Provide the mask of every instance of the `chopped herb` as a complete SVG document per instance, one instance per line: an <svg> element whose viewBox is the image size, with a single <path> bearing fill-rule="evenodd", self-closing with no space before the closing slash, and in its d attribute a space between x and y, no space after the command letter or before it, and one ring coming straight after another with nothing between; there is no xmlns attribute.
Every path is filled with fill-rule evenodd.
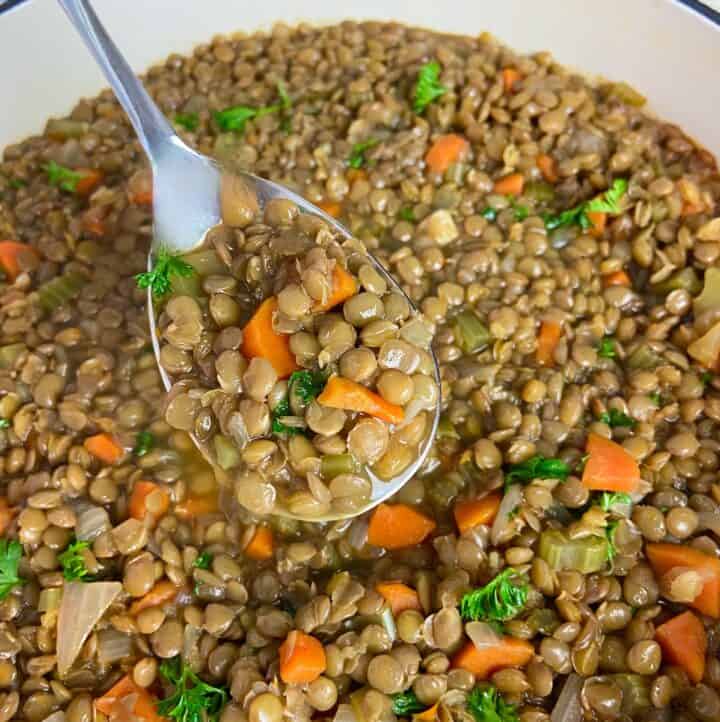
<svg viewBox="0 0 720 722"><path fill-rule="evenodd" d="M599 506L606 512L610 511L613 506L620 505L625 505L632 504L632 499L629 494L621 492L614 493L612 492L603 492L597 500L596 500Z"/></svg>
<svg viewBox="0 0 720 722"><path fill-rule="evenodd" d="M493 685L486 687L475 687L467 698L467 706L476 722L520 722L515 706L506 702Z"/></svg>
<svg viewBox="0 0 720 722"><path fill-rule="evenodd" d="M19 585L24 583L24 580L18 577L18 569L23 550L21 544L15 540L9 541L3 538L0 542L0 600L5 599L14 588Z"/></svg>
<svg viewBox="0 0 720 722"><path fill-rule="evenodd" d="M713 374L709 372L703 372L700 377L701 384L706 388L713 380Z"/></svg>
<svg viewBox="0 0 720 722"><path fill-rule="evenodd" d="M508 514L507 518L511 520L515 518L518 514L520 510L520 505L516 505Z"/></svg>
<svg viewBox="0 0 720 722"><path fill-rule="evenodd" d="M199 554L194 563L193 566L200 569L204 570L208 570L211 565L213 557L209 552L204 552Z"/></svg>
<svg viewBox="0 0 720 722"><path fill-rule="evenodd" d="M408 716L413 714L422 712L427 709L427 706L419 701L415 693L410 688L408 691L391 695L392 705L392 710L395 715L402 716Z"/></svg>
<svg viewBox="0 0 720 722"><path fill-rule="evenodd" d="M135 275L138 288L151 288L153 295L159 297L166 295L172 288L171 276L190 277L196 272L193 267L178 255L174 255L161 247L156 257L153 270Z"/></svg>
<svg viewBox="0 0 720 722"><path fill-rule="evenodd" d="M86 568L84 557L82 552L90 547L90 541L80 541L74 540L68 546L64 552L58 556L58 560L62 566L64 578L69 581L90 581L90 571Z"/></svg>
<svg viewBox="0 0 720 722"><path fill-rule="evenodd" d="M497 212L493 207L487 206L481 211L480 215L484 218L489 221L495 221L497 216Z"/></svg>
<svg viewBox="0 0 720 722"><path fill-rule="evenodd" d="M520 222L526 220L530 212L528 207L515 203L513 196L508 196L508 200L512 209L514 213L515 220Z"/></svg>
<svg viewBox="0 0 720 722"><path fill-rule="evenodd" d="M662 394L658 391L654 391L656 392L651 392L648 396L654 404L658 407L662 405L663 401Z"/></svg>
<svg viewBox="0 0 720 722"><path fill-rule="evenodd" d="M192 132L198 129L199 123L199 115L196 113L177 113L174 117L174 122L187 130Z"/></svg>
<svg viewBox="0 0 720 722"><path fill-rule="evenodd" d="M157 709L160 715L174 720L178 722L215 722L229 698L227 690L223 687L215 687L201 680L178 656L170 660L164 661L160 666L160 674L175 687L173 694L158 702Z"/></svg>
<svg viewBox="0 0 720 722"><path fill-rule="evenodd" d="M410 207L402 207L399 212L398 215L400 219L408 222L412 222L416 221L413 209Z"/></svg>
<svg viewBox="0 0 720 722"><path fill-rule="evenodd" d="M11 178L7 181L11 188L16 189L22 188L27 186L27 182L25 180L18 178Z"/></svg>
<svg viewBox="0 0 720 722"><path fill-rule="evenodd" d="M523 608L528 598L528 585L514 568L507 568L486 585L464 595L460 603L460 614L465 621L491 621L501 622L516 616Z"/></svg>
<svg viewBox="0 0 720 722"><path fill-rule="evenodd" d="M626 179L615 179L609 189L599 196L589 201L584 202L575 207L557 214L546 213L543 217L547 230L553 230L560 227L576 225L585 230L593 226L587 215L588 212L601 212L616 215L623 211L619 204L627 191L628 183Z"/></svg>
<svg viewBox="0 0 720 722"><path fill-rule="evenodd" d="M611 337L604 337L600 342L597 350L600 357L608 359L614 359L616 356L615 340Z"/></svg>
<svg viewBox="0 0 720 722"><path fill-rule="evenodd" d="M323 373L306 370L293 372L290 376L288 382L289 393L296 395L304 404L308 404L319 395L325 386L327 379Z"/></svg>
<svg viewBox="0 0 720 722"><path fill-rule="evenodd" d="M635 428L637 422L631 417L615 408L612 408L600 415L599 420L612 428L617 427Z"/></svg>
<svg viewBox="0 0 720 722"><path fill-rule="evenodd" d="M155 444L155 438L152 432L146 430L138 433L136 437L136 442L133 450L133 454L138 457L144 456L154 448Z"/></svg>
<svg viewBox="0 0 720 722"><path fill-rule="evenodd" d="M1 418L0 421L0 429L5 429L9 428L11 424L9 419Z"/></svg>
<svg viewBox="0 0 720 722"><path fill-rule="evenodd" d="M413 108L415 113L421 114L426 110L427 106L445 94L449 90L439 81L440 71L440 64L436 61L432 61L422 66L419 72L413 94Z"/></svg>
<svg viewBox="0 0 720 722"><path fill-rule="evenodd" d="M65 167L52 160L43 167L47 174L50 184L57 186L62 190L72 193L76 192L78 183L82 178L82 174Z"/></svg>
<svg viewBox="0 0 720 722"><path fill-rule="evenodd" d="M565 481L570 473L570 468L567 463L557 458L546 458L540 455L536 455L522 462L510 465L505 474L505 481L506 485L510 483L519 482L527 482L537 479L547 479L551 478Z"/></svg>
<svg viewBox="0 0 720 722"><path fill-rule="evenodd" d="M280 420L283 417L291 415L290 410L289 401L286 397L276 405L272 412L272 417L271 432L279 435L283 434L292 435L303 433L303 430L297 427L284 425Z"/></svg>
<svg viewBox="0 0 720 722"><path fill-rule="evenodd" d="M370 138L368 140L354 144L352 147L348 162L349 167L356 169L361 168L365 163L365 152L379 143L378 139Z"/></svg>
<svg viewBox="0 0 720 722"><path fill-rule="evenodd" d="M605 534L607 541L607 561L611 562L614 559L618 552L614 539L615 533L619 522L614 520L609 522L605 530Z"/></svg>
<svg viewBox="0 0 720 722"><path fill-rule="evenodd" d="M219 128L223 131L233 131L241 133L244 131L247 121L267 115L282 112L286 114L292 107L292 102L283 84L278 81L277 88L280 102L269 106L254 107L242 105L230 107L221 111L215 111L212 115Z"/></svg>

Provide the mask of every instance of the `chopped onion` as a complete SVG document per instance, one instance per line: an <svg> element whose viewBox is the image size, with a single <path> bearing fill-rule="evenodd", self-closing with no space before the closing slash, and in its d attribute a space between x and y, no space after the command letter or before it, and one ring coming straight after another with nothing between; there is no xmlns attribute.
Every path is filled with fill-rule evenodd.
<svg viewBox="0 0 720 722"><path fill-rule="evenodd" d="M357 518L352 523L348 532L347 540L350 547L356 550L360 550L367 544L368 536L368 530L369 524L367 519L361 518Z"/></svg>
<svg viewBox="0 0 720 722"><path fill-rule="evenodd" d="M352 706L348 704L341 704L337 706L337 710L333 719L333 722L357 722L357 719L353 710Z"/></svg>
<svg viewBox="0 0 720 722"><path fill-rule="evenodd" d="M100 663L104 668L115 662L132 657L133 647L132 638L114 629L102 630L98 635L98 644L97 655Z"/></svg>
<svg viewBox="0 0 720 722"><path fill-rule="evenodd" d="M522 484L513 484L508 488L503 497L491 529L491 541L493 545L497 544L504 534L511 519L511 514L515 508L523 503L523 489Z"/></svg>
<svg viewBox="0 0 720 722"><path fill-rule="evenodd" d="M551 722L582 722L583 714L580 695L583 684L583 679L578 675L574 673L568 676L551 714Z"/></svg>
<svg viewBox="0 0 720 722"><path fill-rule="evenodd" d="M202 661L199 650L199 641L202 635L202 629L191 624L187 624L184 631L183 640L182 660L193 669L198 669L202 667Z"/></svg>
<svg viewBox="0 0 720 722"><path fill-rule="evenodd" d="M67 582L65 586L58 619L57 658L59 677L64 677L71 667L81 650L86 640L109 607L122 590L122 584L118 582Z"/></svg>
<svg viewBox="0 0 720 722"><path fill-rule="evenodd" d="M707 368L714 369L720 355L720 321L711 327L709 331L691 343L687 348L689 355L702 364Z"/></svg>
<svg viewBox="0 0 720 722"><path fill-rule="evenodd" d="M53 587L45 589L40 593L38 603L38 610L42 612L52 612L57 610L60 606L62 595L62 587Z"/></svg>
<svg viewBox="0 0 720 722"><path fill-rule="evenodd" d="M476 621L465 624L465 631L467 635L473 643L476 648L481 651L489 647L495 647L500 643L502 636L490 625L484 622Z"/></svg>
<svg viewBox="0 0 720 722"><path fill-rule="evenodd" d="M77 515L76 534L77 539L83 541L92 541L102 534L110 530L112 527L109 516L106 510L99 506L78 502L75 506L75 510Z"/></svg>
<svg viewBox="0 0 720 722"><path fill-rule="evenodd" d="M388 635L390 641L394 643L397 638L397 630L392 609L386 606L380 614L380 621Z"/></svg>

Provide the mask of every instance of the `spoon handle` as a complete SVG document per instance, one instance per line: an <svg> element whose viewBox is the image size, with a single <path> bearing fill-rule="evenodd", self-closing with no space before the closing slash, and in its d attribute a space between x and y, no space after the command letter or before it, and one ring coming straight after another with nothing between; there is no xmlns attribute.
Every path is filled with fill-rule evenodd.
<svg viewBox="0 0 720 722"><path fill-rule="evenodd" d="M166 143L175 137L175 132L137 78L121 53L106 31L88 0L59 0L60 4L92 53L102 70L119 101L129 118L145 151L152 161L160 145Z"/></svg>

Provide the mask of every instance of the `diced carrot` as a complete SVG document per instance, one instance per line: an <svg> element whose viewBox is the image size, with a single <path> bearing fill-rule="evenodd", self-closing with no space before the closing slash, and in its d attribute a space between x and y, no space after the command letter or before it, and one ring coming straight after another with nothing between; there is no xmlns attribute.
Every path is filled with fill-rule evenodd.
<svg viewBox="0 0 720 722"><path fill-rule="evenodd" d="M516 84L521 80L523 76L517 69L510 67L502 69L503 86L506 93L512 92Z"/></svg>
<svg viewBox="0 0 720 722"><path fill-rule="evenodd" d="M131 713L144 722L165 722L165 718L160 716L156 709L157 699L144 688L136 684L132 679L130 675L126 675L101 697L95 699L94 705L97 710L108 717L112 717L113 713L117 711L117 707L125 698L133 696L136 700Z"/></svg>
<svg viewBox="0 0 720 722"><path fill-rule="evenodd" d="M685 544L659 543L650 543L645 546L646 555L658 579L677 567L693 569L698 572L703 582L702 592L689 605L702 613L715 618L720 618L720 560Z"/></svg>
<svg viewBox="0 0 720 722"><path fill-rule="evenodd" d="M258 526L252 538L245 548L243 553L249 558L260 561L272 558L274 551L274 540L272 532L270 528L265 526Z"/></svg>
<svg viewBox="0 0 720 722"><path fill-rule="evenodd" d="M408 505L402 504L391 505L382 503L374 511L369 522L368 535L368 541L371 545L391 550L414 546L423 542L436 526L434 521Z"/></svg>
<svg viewBox="0 0 720 722"><path fill-rule="evenodd" d="M0 537L4 536L8 529L15 515L16 511L14 508L10 507L6 497L0 497Z"/></svg>
<svg viewBox="0 0 720 722"><path fill-rule="evenodd" d="M387 601L395 617L402 612L408 610L421 610L421 607L418 594L415 590L400 582L380 582L376 584L375 590Z"/></svg>
<svg viewBox="0 0 720 722"><path fill-rule="evenodd" d="M439 703L437 702L427 709L422 712L413 714L412 718L413 722L433 722L437 719L439 707Z"/></svg>
<svg viewBox="0 0 720 722"><path fill-rule="evenodd" d="M114 439L109 433L101 433L96 435L86 438L83 445L88 452L104 463L110 465L115 464L124 454L124 450Z"/></svg>
<svg viewBox="0 0 720 722"><path fill-rule="evenodd" d="M132 603L129 610L130 614L134 616L146 609L163 605L169 602L175 598L179 592L179 588L167 579L163 579L155 584L149 592Z"/></svg>
<svg viewBox="0 0 720 722"><path fill-rule="evenodd" d="M425 156L425 161L429 169L434 173L440 174L445 172L452 164L462 159L467 153L469 149L469 143L463 136L456 134L448 134L440 136L435 140Z"/></svg>
<svg viewBox="0 0 720 722"><path fill-rule="evenodd" d="M603 287L608 288L614 286L626 286L628 287L632 286L632 282L628 274L625 271L621 270L605 275L603 278Z"/></svg>
<svg viewBox="0 0 720 722"><path fill-rule="evenodd" d="M292 630L279 648L280 677L286 684L300 684L313 682L326 670L326 655L322 644L314 637L299 630Z"/></svg>
<svg viewBox="0 0 720 722"><path fill-rule="evenodd" d="M102 206L96 205L89 208L81 217L81 223L83 230L96 236L102 237L106 234L107 230L104 220L106 210L106 206Z"/></svg>
<svg viewBox="0 0 720 722"><path fill-rule="evenodd" d="M368 180L368 175L366 170L362 168L349 168L346 173L346 177L347 181L351 184L359 180Z"/></svg>
<svg viewBox="0 0 720 722"><path fill-rule="evenodd" d="M139 520L143 520L148 516L152 517L155 522L167 513L170 505L170 498L168 492L163 488L157 484L149 481L140 480L134 484L129 504L129 513L131 517ZM154 511L150 511L147 506L148 498L152 493L151 505Z"/></svg>
<svg viewBox="0 0 720 722"><path fill-rule="evenodd" d="M524 667L530 662L534 655L534 647L528 641L508 636L504 636L499 639L497 644L479 649L471 642L467 642L454 656L451 663L451 667L464 669L474 674L477 680L485 680L495 672L502 669L513 667Z"/></svg>
<svg viewBox="0 0 720 722"><path fill-rule="evenodd" d="M554 158L547 154L539 154L536 159L536 165L541 172L545 180L550 183L557 183L559 176L557 170L557 166Z"/></svg>
<svg viewBox="0 0 720 722"><path fill-rule="evenodd" d="M286 378L294 371L299 369L294 356L290 350L289 335L276 333L273 327L272 319L277 307L277 300L274 296L263 301L243 330L242 352L246 358L262 357L269 361L280 378Z"/></svg>
<svg viewBox="0 0 720 722"><path fill-rule="evenodd" d="M524 186L524 176L520 173L512 173L501 178L496 181L493 188L493 192L502 195L519 195L522 193Z"/></svg>
<svg viewBox="0 0 720 722"><path fill-rule="evenodd" d="M189 496L184 500L175 505L174 512L177 516L185 520L190 520L202 515L216 513L219 509L217 494L213 493L200 496Z"/></svg>
<svg viewBox="0 0 720 722"><path fill-rule="evenodd" d="M662 650L664 662L679 666L686 671L690 680L693 684L699 683L704 676L707 648L707 636L703 625L696 615L689 611L685 611L657 627L655 634L655 638Z"/></svg>
<svg viewBox="0 0 720 722"><path fill-rule="evenodd" d="M696 214L701 213L705 210L704 204L700 203L695 203L684 201L682 206L680 215L683 217Z"/></svg>
<svg viewBox="0 0 720 722"><path fill-rule="evenodd" d="M139 205L151 206L153 201L153 182L152 173L149 167L138 171L131 176L128 182L128 197L131 203Z"/></svg>
<svg viewBox="0 0 720 722"><path fill-rule="evenodd" d="M502 494L499 492L493 492L479 499L460 501L455 504L453 512L457 527L461 534L466 532L478 525L483 524L488 525L492 523L496 515L502 499Z"/></svg>
<svg viewBox="0 0 720 722"><path fill-rule="evenodd" d="M404 417L404 411L401 406L388 402L379 395L360 384L337 375L330 378L317 400L322 405L332 408L348 410L367 414L383 420L389 423L396 424L400 423Z"/></svg>
<svg viewBox="0 0 720 722"><path fill-rule="evenodd" d="M83 168L76 171L80 176L75 187L75 194L82 196L89 196L101 182L103 178L102 172L98 170L89 168Z"/></svg>
<svg viewBox="0 0 720 722"><path fill-rule="evenodd" d="M317 303L314 308L315 311L323 311L328 310L336 306L355 295L358 290L358 284L355 278L348 271L337 263L333 269L332 283L333 283L330 295L324 303Z"/></svg>
<svg viewBox="0 0 720 722"><path fill-rule="evenodd" d="M635 491L640 481L640 471L636 460L620 445L613 441L594 433L589 433L585 450L588 456L583 472L582 485L591 490L611 491L631 493Z"/></svg>
<svg viewBox="0 0 720 722"><path fill-rule="evenodd" d="M554 360L554 354L562 334L562 327L559 323L551 321L542 321L540 328L536 353L536 359L537 363L543 366L548 366L553 364Z"/></svg>
<svg viewBox="0 0 720 722"><path fill-rule="evenodd" d="M34 267L39 259L39 253L31 246L24 243L9 240L7 241L0 241L0 265L8 278L13 282L17 277L25 268Z"/></svg>
<svg viewBox="0 0 720 722"><path fill-rule="evenodd" d="M329 201L321 201L316 205L327 214L334 218L338 218L341 214L342 208L341 203L327 200Z"/></svg>
<svg viewBox="0 0 720 722"><path fill-rule="evenodd" d="M596 211L587 211L586 215L591 224L591 228L589 230L590 235L597 237L601 236L604 231L606 226L607 216L606 212Z"/></svg>

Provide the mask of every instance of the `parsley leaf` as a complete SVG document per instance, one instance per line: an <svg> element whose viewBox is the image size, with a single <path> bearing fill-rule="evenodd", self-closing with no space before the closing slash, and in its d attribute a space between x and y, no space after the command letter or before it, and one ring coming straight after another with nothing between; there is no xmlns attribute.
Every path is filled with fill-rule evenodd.
<svg viewBox="0 0 720 722"><path fill-rule="evenodd" d="M75 540L68 545L64 552L58 556L58 560L62 566L64 578L69 581L90 581L90 572L86 567L84 558L82 552L90 547L90 541L79 541Z"/></svg>
<svg viewBox="0 0 720 722"><path fill-rule="evenodd" d="M392 705L392 712L396 715L405 717L426 710L427 706L419 701L415 693L410 689L407 691L391 695Z"/></svg>
<svg viewBox="0 0 720 722"><path fill-rule="evenodd" d="M631 417L615 408L612 408L600 415L599 420L612 428L617 427L635 428L637 422Z"/></svg>
<svg viewBox="0 0 720 722"><path fill-rule="evenodd" d="M323 373L306 370L293 372L290 376L288 382L288 391L298 397L304 404L308 404L320 394L324 387L327 381L326 377Z"/></svg>
<svg viewBox="0 0 720 722"><path fill-rule="evenodd" d="M608 512L616 505L625 505L632 504L632 499L629 494L621 492L614 493L612 492L603 492L597 500L598 505L602 508L603 511Z"/></svg>
<svg viewBox="0 0 720 722"><path fill-rule="evenodd" d="M614 180L610 188L600 195L573 208L564 211L558 214L545 214L543 218L547 230L553 230L560 227L576 225L586 230L593 225L587 215L588 212L602 212L614 215L621 213L620 201L627 192L628 184L627 180L619 178Z"/></svg>
<svg viewBox="0 0 720 722"><path fill-rule="evenodd" d="M9 428L11 424L10 420L3 418L1 419L0 420L0 429L5 429Z"/></svg>
<svg viewBox="0 0 720 722"><path fill-rule="evenodd" d="M488 206L481 211L480 215L484 218L489 221L495 221L497 216L497 212L493 207Z"/></svg>
<svg viewBox="0 0 720 722"><path fill-rule="evenodd" d="M267 106L255 107L242 105L230 107L213 113L213 117L219 128L223 131L233 131L243 133L247 121L271 114L283 112L286 116L292 107L292 102L282 82L277 82L277 88L280 102Z"/></svg>
<svg viewBox="0 0 720 722"><path fill-rule="evenodd" d="M486 687L476 687L469 695L467 701L467 706L476 722L519 722L519 718L515 706L506 702L493 685Z"/></svg>
<svg viewBox="0 0 720 722"><path fill-rule="evenodd" d="M703 372L700 377L700 380L703 387L707 386L712 382L713 378L713 374L709 372Z"/></svg>
<svg viewBox="0 0 720 722"><path fill-rule="evenodd" d="M198 113L177 113L174 117L174 123L192 132L198 129L199 123L199 117Z"/></svg>
<svg viewBox="0 0 720 722"><path fill-rule="evenodd" d="M618 525L618 521L614 520L609 522L605 529L605 534L607 541L608 548L607 549L607 559L610 563L614 559L618 552L614 539L615 533Z"/></svg>
<svg viewBox="0 0 720 722"><path fill-rule="evenodd" d="M515 220L520 222L525 220L529 215L530 212L528 207L526 206L515 203L513 196L508 196L508 200L512 209L514 213Z"/></svg>
<svg viewBox="0 0 720 722"><path fill-rule="evenodd" d="M398 215L400 219L409 222L413 222L416 220L413 208L408 206L400 209Z"/></svg>
<svg viewBox="0 0 720 722"><path fill-rule="evenodd" d="M608 359L614 359L617 354L613 337L604 337L600 342L597 350L600 357Z"/></svg>
<svg viewBox="0 0 720 722"><path fill-rule="evenodd" d="M223 687L215 687L201 680L178 656L170 660L164 661L160 666L160 674L175 687L174 693L157 703L158 714L178 722L216 722L222 709L229 699L227 690Z"/></svg>
<svg viewBox="0 0 720 722"><path fill-rule="evenodd" d="M356 169L361 168L365 163L365 152L378 144L378 140L374 138L369 138L368 140L354 144L352 147L348 162L349 167Z"/></svg>
<svg viewBox="0 0 720 722"><path fill-rule="evenodd" d="M464 621L490 621L501 622L516 616L523 608L528 598L528 585L513 568L507 568L484 586L466 594L462 598L460 604L460 613Z"/></svg>
<svg viewBox="0 0 720 722"><path fill-rule="evenodd" d="M647 395L656 406L661 406L663 402L662 395L659 391L654 391Z"/></svg>
<svg viewBox="0 0 720 722"><path fill-rule="evenodd" d="M20 178L10 178L8 181L9 186L14 189L19 189L27 186L27 182Z"/></svg>
<svg viewBox="0 0 720 722"><path fill-rule="evenodd" d="M16 585L24 584L24 580L18 577L18 569L23 550L21 545L18 541L2 539L0 542L0 600L5 599Z"/></svg>
<svg viewBox="0 0 720 722"><path fill-rule="evenodd" d="M78 183L82 178L82 174L65 167L52 160L43 167L47 174L50 184L57 186L62 190L72 193L76 192Z"/></svg>
<svg viewBox="0 0 720 722"><path fill-rule="evenodd" d="M570 468L567 463L557 458L547 458L540 455L536 455L522 462L510 465L505 474L505 483L506 485L516 482L527 482L537 479L546 479L551 478L565 481L570 473Z"/></svg>
<svg viewBox="0 0 720 722"><path fill-rule="evenodd" d="M204 552L199 554L194 563L193 566L200 569L207 570L210 568L212 562L213 556L208 552Z"/></svg>
<svg viewBox="0 0 720 722"><path fill-rule="evenodd" d="M171 254L165 249L161 248L156 257L154 266L151 271L138 274L135 276L138 288L151 288L154 296L163 296L172 290L171 276L188 277L194 275L195 269L178 255Z"/></svg>
<svg viewBox="0 0 720 722"><path fill-rule="evenodd" d="M288 426L279 421L283 417L291 415L290 410L289 401L286 397L276 405L272 412L272 418L271 429L272 433L279 435L285 434L290 435L298 434L303 432L303 430L294 426Z"/></svg>
<svg viewBox="0 0 720 722"><path fill-rule="evenodd" d="M440 64L436 61L432 61L422 66L419 72L413 94L413 109L415 113L422 114L425 110L427 106L449 91L439 80L440 70Z"/></svg>
<svg viewBox="0 0 720 722"><path fill-rule="evenodd" d="M154 448L155 444L155 438L152 432L146 430L138 433L136 437L136 442L133 450L133 454L138 457L144 456Z"/></svg>

